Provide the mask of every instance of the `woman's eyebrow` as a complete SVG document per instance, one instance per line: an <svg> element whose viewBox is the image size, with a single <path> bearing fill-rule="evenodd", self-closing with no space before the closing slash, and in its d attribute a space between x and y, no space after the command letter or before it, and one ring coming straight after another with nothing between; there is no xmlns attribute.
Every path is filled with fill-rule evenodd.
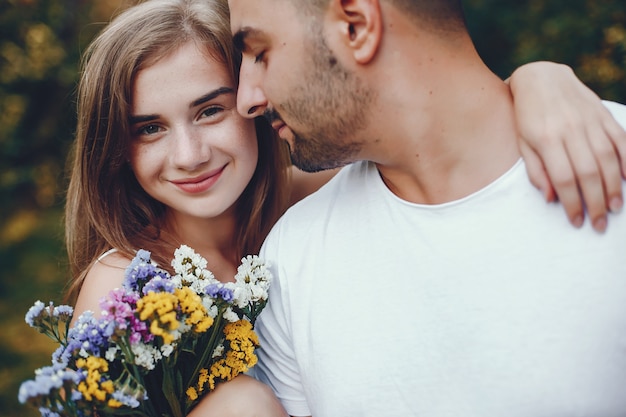
<svg viewBox="0 0 626 417"><path fill-rule="evenodd" d="M159 115L131 115L129 118L129 123L132 125L136 124L150 121L158 119Z"/></svg>
<svg viewBox="0 0 626 417"><path fill-rule="evenodd" d="M231 94L235 94L235 90L230 87L221 87L200 97L192 102L189 106L189 108L193 108L197 106L212 100L217 97L223 95ZM160 115L154 114L148 115L131 115L129 118L129 123L132 125L136 124L150 121L158 119Z"/></svg>
<svg viewBox="0 0 626 417"><path fill-rule="evenodd" d="M207 102L221 95L230 94L234 94L235 90L230 87L221 87L217 89L206 94L195 100L191 103L189 107L192 108Z"/></svg>

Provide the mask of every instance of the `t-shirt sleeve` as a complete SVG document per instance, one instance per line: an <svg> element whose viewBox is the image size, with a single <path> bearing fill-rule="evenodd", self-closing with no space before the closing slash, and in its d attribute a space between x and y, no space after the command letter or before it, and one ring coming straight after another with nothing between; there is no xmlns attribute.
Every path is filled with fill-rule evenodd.
<svg viewBox="0 0 626 417"><path fill-rule="evenodd" d="M307 403L294 348L290 318L290 300L288 296L288 282L284 276L285 272L280 264L279 247L280 226L276 226L267 238L261 250L260 256L269 263L273 276L269 292L269 301L257 320L255 328L259 336L260 346L258 353L259 362L254 368L254 376L271 387L290 416L310 416L311 412Z"/></svg>

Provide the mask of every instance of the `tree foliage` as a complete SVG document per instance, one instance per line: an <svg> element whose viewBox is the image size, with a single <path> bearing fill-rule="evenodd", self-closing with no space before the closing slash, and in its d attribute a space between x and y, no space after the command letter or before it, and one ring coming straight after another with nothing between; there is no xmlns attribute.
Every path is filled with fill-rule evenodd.
<svg viewBox="0 0 626 417"><path fill-rule="evenodd" d="M618 0L531 0L527 2L519 2L508 0L466 0L465 5L470 31L477 44L479 52L487 64L501 77L507 77L518 66L531 61L546 60L564 63L572 67L581 79L603 98L622 102L626 102L626 7Z"/></svg>

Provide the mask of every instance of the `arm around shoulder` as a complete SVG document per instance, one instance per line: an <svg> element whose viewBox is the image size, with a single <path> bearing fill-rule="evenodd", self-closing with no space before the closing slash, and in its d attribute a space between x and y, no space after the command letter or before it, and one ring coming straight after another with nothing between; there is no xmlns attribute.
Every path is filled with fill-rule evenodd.
<svg viewBox="0 0 626 417"><path fill-rule="evenodd" d="M547 200L558 198L574 225L581 226L585 216L584 208L597 231L604 231L607 211L619 211L623 204L621 182L626 173L626 132L612 116L596 94L581 82L569 66L547 62L534 62L518 68L511 76L509 83L515 103L515 111L520 137L520 149L525 160L531 181L544 192Z"/></svg>

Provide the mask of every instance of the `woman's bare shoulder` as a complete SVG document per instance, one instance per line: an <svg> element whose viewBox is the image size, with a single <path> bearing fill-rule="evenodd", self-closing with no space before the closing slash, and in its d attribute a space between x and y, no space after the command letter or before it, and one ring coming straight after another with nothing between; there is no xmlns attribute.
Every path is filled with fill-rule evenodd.
<svg viewBox="0 0 626 417"><path fill-rule="evenodd" d="M125 256L117 252L111 252L95 261L87 273L82 285L74 308L76 317L86 310L92 310L97 316L100 310L99 305L99 300L106 295L113 289L122 287L125 271L131 260Z"/></svg>

